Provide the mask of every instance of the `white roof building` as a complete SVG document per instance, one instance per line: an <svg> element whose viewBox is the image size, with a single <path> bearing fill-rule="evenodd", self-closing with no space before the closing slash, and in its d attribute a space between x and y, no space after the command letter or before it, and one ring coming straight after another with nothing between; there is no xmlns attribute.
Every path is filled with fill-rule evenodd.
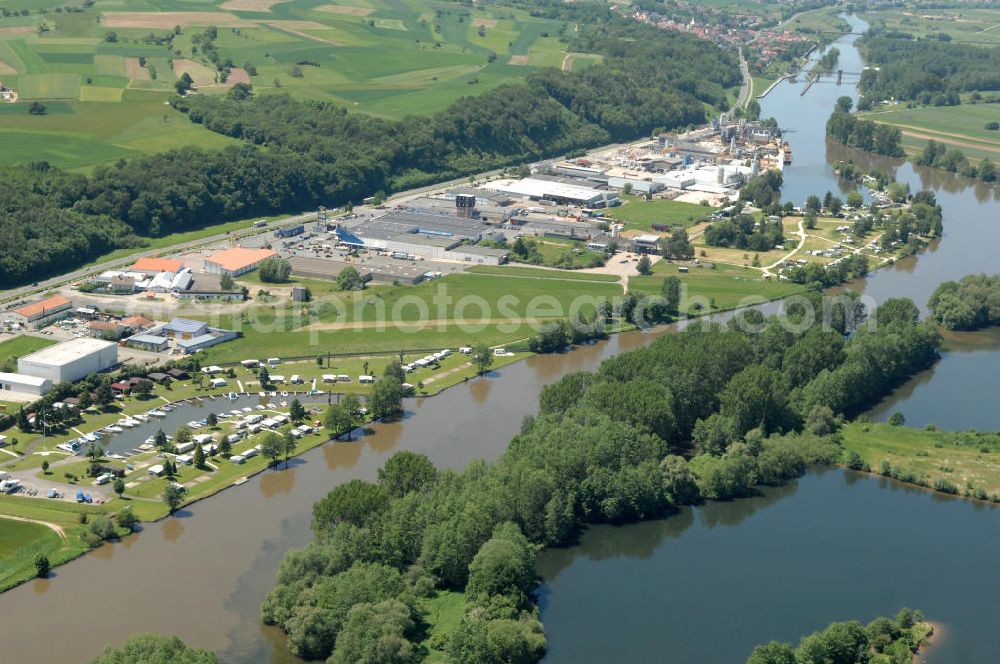
<svg viewBox="0 0 1000 664"><path fill-rule="evenodd" d="M48 392L52 385L52 381L48 379L16 373L0 372L0 392L4 391L33 396L41 396Z"/></svg>
<svg viewBox="0 0 1000 664"><path fill-rule="evenodd" d="M81 337L57 344L20 358L18 362L18 373L50 380L54 384L62 382L73 382L81 379L92 373L104 371L118 364L118 346L114 343L94 338Z"/></svg>
<svg viewBox="0 0 1000 664"><path fill-rule="evenodd" d="M551 200L558 203L570 203L588 207L599 207L603 205L616 204L619 197L617 193L601 190L586 186L535 178L525 178L520 180L499 180L482 185L482 189L538 200Z"/></svg>

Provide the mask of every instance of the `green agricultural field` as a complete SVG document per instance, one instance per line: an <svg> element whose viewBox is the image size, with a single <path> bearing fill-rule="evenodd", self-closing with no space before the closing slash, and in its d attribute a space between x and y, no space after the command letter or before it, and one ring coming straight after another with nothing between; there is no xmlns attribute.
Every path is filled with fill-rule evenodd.
<svg viewBox="0 0 1000 664"><path fill-rule="evenodd" d="M992 433L938 431L883 424L868 424L855 422L843 428L843 446L846 453L855 452L877 473L883 461L906 471L932 487L937 479L947 480L961 491L980 489L989 495L1000 494L1000 437Z"/></svg>
<svg viewBox="0 0 1000 664"><path fill-rule="evenodd" d="M954 42L969 42L975 45L987 47L1000 44L1000 9L992 8L976 8L969 7L942 8L938 9L922 8L918 11L903 9L882 10L863 14L862 18L871 23L872 28L880 28L905 32L920 37L937 37L942 34L948 34Z"/></svg>
<svg viewBox="0 0 1000 664"><path fill-rule="evenodd" d="M713 311L732 309L737 306L784 298L804 290L803 286L783 281L764 281L757 270L720 264L713 269L709 267L690 267L687 273L679 272L677 264L661 261L654 266L654 274L646 277L638 276L629 278L629 288L632 292L658 296L662 291L663 280L668 276L678 276L686 290L682 291L689 304L683 309L691 314L707 311L710 307Z"/></svg>
<svg viewBox="0 0 1000 664"><path fill-rule="evenodd" d="M18 91L21 98L27 100L66 99L78 99L80 90L81 78L79 74L65 73L47 73L45 74L26 74L19 77L18 82Z"/></svg>
<svg viewBox="0 0 1000 664"><path fill-rule="evenodd" d="M440 111L459 97L478 94L508 82L519 80L538 67L585 67L599 60L594 54L568 54L559 36L561 22L533 17L523 9L495 7L481 8L431 0L308 0L270 5L256 0L207 0L197 3L123 1L84 6L82 11L8 17L0 20L0 53L0 81L16 90L22 102L1 110L5 143L0 165L43 159L63 168L84 169L136 154L158 152L190 143L213 149L233 142L189 121L163 104L174 92L175 70L193 72L201 94L225 94L246 72L257 94L289 94L298 98L331 101L359 111L390 118ZM217 26L214 48L237 68L229 83L215 82L215 69L202 50L206 26ZM28 101L44 102L49 112L41 116L27 116ZM23 0L28 9L55 8L49 0ZM69 118L56 118L55 100L66 100Z"/></svg>
<svg viewBox="0 0 1000 664"><path fill-rule="evenodd" d="M696 204L665 200L646 201L634 197L630 201L619 207L609 210L610 216L626 224L625 230L651 231L652 224L689 227L717 210L709 207Z"/></svg>
<svg viewBox="0 0 1000 664"><path fill-rule="evenodd" d="M978 160L988 156L995 160L1000 156L1000 131L985 129L987 123L996 122L1000 116L1000 104L970 104L964 103L958 106L946 107L893 108L864 114L865 118L899 127L904 135L904 146L919 152L932 139L947 146L960 149L971 159Z"/></svg>
<svg viewBox="0 0 1000 664"><path fill-rule="evenodd" d="M797 15L781 25L783 28L809 34L815 34L825 32L845 32L849 30L848 23L838 16L840 10L824 7ZM835 34L824 34L825 41L831 41L835 38Z"/></svg>
<svg viewBox="0 0 1000 664"><path fill-rule="evenodd" d="M0 106L0 114L3 118L0 134L4 140L4 150L0 152L0 164L12 164L44 159L55 165L73 169L111 162L123 157L168 150L186 144L194 144L207 148L219 148L237 142L191 122L182 114L165 105L166 93L114 89L98 86L77 86L74 101L64 102L43 101L47 114L39 116L29 114L25 103Z"/></svg>

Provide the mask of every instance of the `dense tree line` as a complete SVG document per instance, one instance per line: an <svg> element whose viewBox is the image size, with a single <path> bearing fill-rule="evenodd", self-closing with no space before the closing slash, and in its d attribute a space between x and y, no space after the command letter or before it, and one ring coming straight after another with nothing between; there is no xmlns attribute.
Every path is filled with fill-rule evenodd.
<svg viewBox="0 0 1000 664"><path fill-rule="evenodd" d="M946 328L954 330L973 330L989 326L1000 325L1000 275L989 276L984 274L964 276L960 281L948 281L941 284L932 295L928 303L934 319Z"/></svg>
<svg viewBox="0 0 1000 664"><path fill-rule="evenodd" d="M919 612L904 607L894 619L879 617L865 626L856 621L836 622L802 639L798 647L775 641L756 647L745 664L911 664L915 654L932 632L931 626L924 622Z"/></svg>
<svg viewBox="0 0 1000 664"><path fill-rule="evenodd" d="M902 133L900 129L892 126L858 118L838 105L828 120L826 127L826 135L845 145L881 155L893 157L901 157L905 154L901 145Z"/></svg>
<svg viewBox="0 0 1000 664"><path fill-rule="evenodd" d="M970 161L959 148L948 148L944 145L930 139L923 151L917 156L916 161L918 165L934 167L989 183L997 182L998 176L996 165L988 158L984 158L978 165Z"/></svg>
<svg viewBox="0 0 1000 664"><path fill-rule="evenodd" d="M859 42L865 61L871 67L863 72L858 85L861 94L860 109L866 110L876 103L888 99L917 101L922 104L949 105L959 104L959 94L963 92L1000 90L1000 47L989 47L949 42L936 39L913 39L908 36L885 36L876 34L864 37Z"/></svg>
<svg viewBox="0 0 1000 664"><path fill-rule="evenodd" d="M857 411L936 359L939 340L934 329L918 323L909 301L891 302L876 312L878 326L858 328L867 316L857 300L848 297L829 308L829 327L804 325L798 332L751 309L725 326L707 323L657 340L651 346L607 359L597 371L570 374L543 390L538 418L529 418L496 463L473 462L464 472L436 470L425 456L403 451L390 458L374 484L357 479L337 487L313 507L314 543L285 557L275 586L262 607L262 619L287 631L290 648L301 656L332 661L417 661L424 656L419 644L427 632L418 605L435 588L465 590L468 606L462 623L440 646L454 663L533 662L545 651L534 595L534 548L570 544L588 523L620 523L663 516L682 504L748 495L756 484L775 484L802 473L809 462L828 462L840 454L833 434L840 415ZM820 295L789 310L791 321L805 321L807 305L825 309ZM392 655L377 659L374 633L391 635Z"/></svg>
<svg viewBox="0 0 1000 664"><path fill-rule="evenodd" d="M100 167L91 176L69 175L40 163L3 169L0 188L0 286L6 287L64 271L115 248L141 245L143 239L231 220L336 205L382 192L404 189L647 134L658 129L672 129L704 122L706 106L725 106L724 88L740 83L736 58L697 38L641 25L585 3L564 9L585 19L571 38L571 47L604 55L603 63L574 74L550 69L529 75L523 83L504 85L479 96L462 98L437 115L391 121L354 113L334 104L296 100L280 95L255 97L242 86L226 97L196 95L176 98L173 105L213 131L244 140L246 144L212 152L189 147Z"/></svg>

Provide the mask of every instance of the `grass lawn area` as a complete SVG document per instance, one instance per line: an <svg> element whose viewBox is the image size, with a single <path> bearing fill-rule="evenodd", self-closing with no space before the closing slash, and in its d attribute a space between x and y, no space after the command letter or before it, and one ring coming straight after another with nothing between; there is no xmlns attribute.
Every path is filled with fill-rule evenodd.
<svg viewBox="0 0 1000 664"><path fill-rule="evenodd" d="M958 106L942 107L901 108L893 107L864 114L865 118L898 127L902 130L911 150L921 151L929 139L962 150L970 159L977 160L987 157L997 159L1000 155L1000 131L985 130L985 125L1000 118L1000 108L995 104L963 104Z"/></svg>
<svg viewBox="0 0 1000 664"><path fill-rule="evenodd" d="M472 267L466 271L475 274L483 274L503 276L531 277L545 279L596 281L612 283L618 282L619 278L615 275L587 273L565 270L546 269L509 265L493 266L481 265Z"/></svg>
<svg viewBox="0 0 1000 664"><path fill-rule="evenodd" d="M0 495L0 514L16 516L53 523L65 530L67 539L65 543L58 534L46 526L0 518L0 593L35 576L33 560L37 553L45 553L53 567L66 562L88 551L90 547L78 537L84 527L79 522L79 513L97 514L108 511L101 506L81 506L74 503Z"/></svg>
<svg viewBox="0 0 1000 664"><path fill-rule="evenodd" d="M46 526L0 518L0 589L6 589L35 575L33 562L35 554L42 553L49 557L50 561L57 555L63 544L59 536Z"/></svg>
<svg viewBox="0 0 1000 664"><path fill-rule="evenodd" d="M444 664L448 659L445 651L436 647L445 641L446 637L456 630L465 614L466 606L466 598L464 593L443 590L438 592L434 597L421 599L418 605L424 614L424 618L429 625L428 637L420 644L428 649L428 655L424 661L428 664Z"/></svg>
<svg viewBox="0 0 1000 664"><path fill-rule="evenodd" d="M16 359L35 352L58 342L54 339L38 337L24 334L0 341L0 364L10 359Z"/></svg>
<svg viewBox="0 0 1000 664"><path fill-rule="evenodd" d="M932 487L936 479L943 478L956 485L959 491L982 489L987 495L1000 494L1000 436L992 433L936 431L884 424L864 424L856 422L843 428L843 446L846 452L857 452L876 473L883 461L907 470L926 481Z"/></svg>
<svg viewBox="0 0 1000 664"><path fill-rule="evenodd" d="M617 283L577 280L540 279L531 277L464 273L412 286L378 287L317 300L310 304L312 315L302 316L302 306L275 310L271 305L261 305L249 311L247 320L225 316L214 322L225 328L241 330L243 337L204 351L202 361L219 363L271 356L288 357L334 353L397 351L401 349L438 349L485 343L492 346L526 338L538 333L530 323L565 317L577 306L581 312L593 311L596 303L621 296L621 287Z"/></svg>
<svg viewBox="0 0 1000 664"><path fill-rule="evenodd" d="M647 232L652 231L652 224L689 227L694 225L699 220L715 212L715 208L689 203L659 199L651 201L642 200L635 197L629 197L627 203L619 207L610 209L607 213L617 220L626 223L625 231L636 230Z"/></svg>
<svg viewBox="0 0 1000 664"><path fill-rule="evenodd" d="M542 259L541 265L569 269L578 269L600 267L606 262L606 254L588 249L583 242L560 238L526 238L525 242L535 249ZM520 259L512 253L510 259L515 262Z"/></svg>
<svg viewBox="0 0 1000 664"><path fill-rule="evenodd" d="M834 244L826 239L817 237L807 236L800 252L793 257L796 259L803 259L812 263L817 263L825 265L833 261L833 258L825 256L816 256L805 253L820 250L828 250L833 248Z"/></svg>
<svg viewBox="0 0 1000 664"><path fill-rule="evenodd" d="M677 272L677 264L660 261L654 267L654 274L650 276L629 277L629 289L635 292L652 295L660 295L665 277L676 276L682 281L682 295L687 304L682 303L682 311L696 314L695 304L700 303L706 310L714 302L713 310L726 310L745 304L750 304L787 297L803 290L803 286L783 281L763 281L756 270L718 264L715 269L704 267L691 267L688 273Z"/></svg>
<svg viewBox="0 0 1000 664"><path fill-rule="evenodd" d="M798 236L786 236L783 250L775 249L765 252L756 252L746 249L710 246L703 242L703 236L696 238L693 243L698 257L704 261L724 263L739 267L752 267L754 256L759 256L761 266L770 265L781 259L795 248L799 240Z"/></svg>

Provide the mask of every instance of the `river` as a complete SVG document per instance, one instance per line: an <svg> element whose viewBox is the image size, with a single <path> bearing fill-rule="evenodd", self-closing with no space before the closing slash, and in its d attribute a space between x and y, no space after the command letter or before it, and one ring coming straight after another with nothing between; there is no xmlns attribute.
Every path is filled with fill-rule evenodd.
<svg viewBox="0 0 1000 664"><path fill-rule="evenodd" d="M542 616L550 648L544 664L666 661L683 664L744 661L756 644L775 639L793 642L835 620L869 620L908 605L922 610L943 629L926 656L927 662L957 664L994 661L1000 648L994 617L1000 582L986 571L1000 555L996 508L907 488L885 479L827 469L752 499L704 505L664 520L621 527L592 527L575 548L545 551L540 558ZM849 159L890 172L914 190L933 189L944 210L945 236L926 252L879 271L852 286L880 301L890 297L910 297L923 308L939 282L977 272L995 272L1000 241L1000 195L997 188L897 160L875 157L826 142L824 126L837 97L856 94L851 84L818 83L803 97L804 82L783 81L761 102L763 117L775 116L793 147L794 163L785 171L783 198L801 204L808 195L850 189L833 174L832 163ZM997 377L1000 373L1000 329L971 334L947 334L941 361L907 383L869 413L881 422L898 410L916 427L932 423L946 429L1000 430ZM836 41L844 71L861 71L862 61L850 35ZM855 17L846 17L856 34L868 26Z"/></svg>
<svg viewBox="0 0 1000 664"><path fill-rule="evenodd" d="M592 529L579 547L547 553L540 563L550 582L543 587L543 607L553 662L641 661L660 660L707 662L693 651L695 638L741 660L756 641L774 638L793 639L836 618L867 617L909 603L948 623L955 645L980 654L998 638L987 622L997 592L988 585L987 556L997 553L994 511L961 501L945 501L879 481L829 470L765 494L763 498L687 511L671 519L618 529ZM280 634L259 625L258 612L285 550L308 543L311 505L336 484L354 478L372 479L387 456L402 448L426 453L439 467L462 468L475 458L496 458L527 414L535 412L540 388L571 371L593 369L606 357L646 344L670 327L651 333L628 333L566 354L535 357L427 399L409 400L404 421L375 427L374 432L352 443L329 443L294 460L288 470L265 472L125 539L56 569L51 579L31 582L0 596L2 661L80 663L136 632L175 633L193 645L219 651L224 662L292 662ZM945 209L946 238L925 255L876 274L858 286L877 297L907 295L922 305L939 280L991 268L1000 230L988 223L999 215L995 194L944 174L918 171L896 162L900 178L935 189ZM839 187L828 164L843 153L823 140L823 125L836 96L851 92L848 85L818 84L804 97L785 81L762 103L765 115L777 115L795 149L795 162L785 173L787 200ZM891 409L910 408L901 401L928 390L925 405L938 390L957 392L945 368L978 344L962 336L937 367L882 405ZM966 591L961 602L902 593L930 578ZM995 407L979 414L952 412L954 424L1000 429ZM845 41L838 45L845 70L856 71L856 51ZM793 558L811 563L808 576L783 576ZM678 621L687 608L711 609L711 620ZM966 605L961 613L938 611L945 601ZM601 594L599 602L579 602L588 587ZM843 597L850 588L859 596L838 604L825 597ZM596 658L611 644L616 646L613 658ZM963 564L955 567L953 551L962 551ZM977 571L985 580L967 587Z"/></svg>

